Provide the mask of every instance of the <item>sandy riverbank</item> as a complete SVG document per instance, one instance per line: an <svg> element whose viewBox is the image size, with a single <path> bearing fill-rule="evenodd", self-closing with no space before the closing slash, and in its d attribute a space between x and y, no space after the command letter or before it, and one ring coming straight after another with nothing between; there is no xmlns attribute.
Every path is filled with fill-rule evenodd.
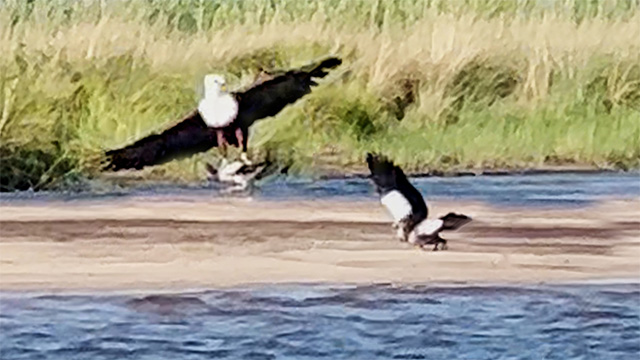
<svg viewBox="0 0 640 360"><path fill-rule="evenodd" d="M394 240L389 220L381 207L376 202L273 202L236 199L186 201L167 199L128 199L124 200L63 202L29 205L4 204L0 208L0 289L166 289L177 289L227 286L256 283L297 282L340 282L361 283L386 282L544 282L625 278L640 279L640 201L609 201L585 208L559 210L494 208L475 203L449 202L430 202L430 216L441 215L451 210L472 216L474 221L459 231L444 235L449 239L449 251L422 251Z"/></svg>

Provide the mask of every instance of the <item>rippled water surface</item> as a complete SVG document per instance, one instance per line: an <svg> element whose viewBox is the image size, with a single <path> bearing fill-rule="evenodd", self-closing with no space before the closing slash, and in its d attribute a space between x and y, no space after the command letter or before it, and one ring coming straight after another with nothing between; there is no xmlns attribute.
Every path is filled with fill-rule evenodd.
<svg viewBox="0 0 640 360"><path fill-rule="evenodd" d="M295 285L195 292L176 295L102 295L82 296L5 293L0 294L0 359L307 359L634 359L640 352L640 284L618 284L613 285L567 285L524 287L441 287L343 286Z"/></svg>
<svg viewBox="0 0 640 360"><path fill-rule="evenodd" d="M453 199L481 201L498 205L524 205L528 206L549 205L583 205L593 201L605 198L630 198L640 196L640 173L631 173L558 174L528 175L443 177L426 177L410 179L411 181L427 199ZM265 184L260 196L271 199L297 197L311 197L322 198L341 197L354 198L374 197L369 179L337 179L335 180L311 181L300 180L276 181Z"/></svg>
<svg viewBox="0 0 640 360"><path fill-rule="evenodd" d="M480 201L495 205L536 206L582 206L601 199L620 198L637 198L640 194L640 172L604 172L602 173L570 173L530 175L438 177L413 178L411 181L427 199L450 199ZM376 200L370 181L366 178L317 180L289 177L276 177L260 182L258 189L252 194L255 198L273 200L309 199ZM0 204L9 202L13 203L54 200L84 200L107 199L127 196L164 197L191 199L198 199L221 196L219 187L214 184L185 186L150 184L144 185L140 184L132 187L105 191L68 192L10 193L0 194Z"/></svg>

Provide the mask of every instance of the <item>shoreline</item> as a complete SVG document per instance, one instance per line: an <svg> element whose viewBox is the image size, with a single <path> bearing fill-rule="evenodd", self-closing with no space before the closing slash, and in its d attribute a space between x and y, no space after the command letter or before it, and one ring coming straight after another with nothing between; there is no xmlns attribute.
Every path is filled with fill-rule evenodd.
<svg viewBox="0 0 640 360"><path fill-rule="evenodd" d="M406 176L410 178L437 177L493 176L522 176L576 174L598 174L621 173L640 173L640 168L620 169L612 167L570 166L541 166L543 167L523 168L486 168L454 170L441 170L437 169L424 171L405 171ZM336 170L332 167L322 167L309 169L308 173L302 176L295 175L292 177L307 177L325 180L350 179L367 178L369 174L366 168L360 166L351 168L349 167ZM134 180L138 179L149 181L148 177L155 178L159 181L163 181L164 177L147 174L143 174L140 170L122 170L118 172L104 172L95 178L99 180L108 179L129 178Z"/></svg>
<svg viewBox="0 0 640 360"><path fill-rule="evenodd" d="M542 166L544 167L524 168L494 168L469 169L459 170L432 170L426 171L406 172L406 175L411 178L438 177L449 178L447 177L488 176L520 176L551 175L576 174L580 175L618 173L627 173L640 172L640 168L623 169L619 169L612 167L603 168L586 166ZM336 179L367 178L369 174L365 171L347 171L342 173L329 170L323 173L322 168L318 177L321 179Z"/></svg>
<svg viewBox="0 0 640 360"><path fill-rule="evenodd" d="M115 196L132 195L128 192L155 188L160 189L195 190L211 189L211 183L207 180L175 180L165 177L158 177L133 170L126 170L115 173L103 173L96 177L91 179L82 180L81 183L65 187L58 190L20 191L14 191L0 192L0 205L14 201L27 200L50 196L83 196L87 195L96 197L113 195ZM408 177L413 179L428 178L493 177L525 176L568 175L631 174L636 174L640 177L640 169L625 170L586 168L566 168L556 169L536 168L538 169L514 170L482 170L477 172L469 171L463 171L447 173L443 172L425 172L407 173ZM368 179L368 173L346 171L342 173L325 173L306 175L296 175L290 176L285 174L285 179L294 179L313 181L350 180Z"/></svg>
<svg viewBox="0 0 640 360"><path fill-rule="evenodd" d="M147 200L139 198L88 203L0 206L0 291L158 291L181 292L185 290L300 283L327 284L333 283L370 285L377 283L410 284L527 284L596 281L612 278L640 281L640 203L639 199L607 201L575 209L503 209L472 202L430 201L430 218L452 211L470 215L474 220L460 230L442 235L449 240L449 250L436 252L420 250L393 239L390 223L383 209L368 202L307 201L248 201L244 199L204 199L197 201Z"/></svg>
<svg viewBox="0 0 640 360"><path fill-rule="evenodd" d="M55 288L32 288L28 287L0 288L0 300L4 297L27 296L35 297L40 296L133 296L166 295L186 296L216 291L246 291L277 288L282 289L301 287L321 288L380 287L388 286L393 287L422 287L438 289L447 288L507 288L522 289L542 287L619 286L631 285L640 287L640 279L636 277L613 277L611 278L571 280L535 281L521 281L515 282L503 281L499 282L491 281L483 281L467 282L463 281L433 282L291 282L269 283L265 282L243 283L211 287L159 287L137 288L69 288L65 287Z"/></svg>

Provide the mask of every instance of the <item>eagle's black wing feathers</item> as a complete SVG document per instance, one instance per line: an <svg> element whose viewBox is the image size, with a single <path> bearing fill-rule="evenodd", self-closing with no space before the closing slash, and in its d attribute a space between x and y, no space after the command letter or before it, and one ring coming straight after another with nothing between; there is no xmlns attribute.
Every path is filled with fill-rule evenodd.
<svg viewBox="0 0 640 360"><path fill-rule="evenodd" d="M451 212L446 215L439 218L443 221L442 230L455 230L466 224L472 220L471 218L463 214L459 214Z"/></svg>
<svg viewBox="0 0 640 360"><path fill-rule="evenodd" d="M420 192L411 184L401 168L385 157L377 154L367 153L367 161L371 174L372 180L376 186L377 193L381 194L394 190L400 191L411 205L414 219L421 221L427 217L427 206Z"/></svg>
<svg viewBox="0 0 640 360"><path fill-rule="evenodd" d="M205 151L217 144L217 140L213 132L209 130L197 111L192 111L174 126L160 133L150 135L123 148L112 150L106 152L107 163L104 169L116 171L129 168L141 169L145 166L161 164L177 158L191 155L201 151Z"/></svg>
<svg viewBox="0 0 640 360"><path fill-rule="evenodd" d="M325 69L334 68L342 63L341 59L334 57L330 57L317 64L309 65L298 70L292 70L280 75L259 83L255 86L241 93L235 93L239 103L239 112L235 121L235 125L242 128L248 128L256 121L268 117L276 115L286 106L294 103L299 99L310 93L312 87L317 85L312 78L321 78L329 74Z"/></svg>
<svg viewBox="0 0 640 360"><path fill-rule="evenodd" d="M230 145L241 146L245 149L248 135L248 129L256 120L275 115L289 104L293 103L311 91L311 86L317 85L311 78L316 77L323 77L327 74L326 69L340 65L342 61L338 58L332 57L317 64L310 65L299 70L292 70L264 81L260 81L253 87L243 92L234 94L239 103L239 112L234 122L224 130L224 138ZM190 156L197 153L206 151L213 147L218 146L215 131L207 127L196 109L174 126L158 134L152 134L123 148L105 152L106 161L105 170L117 170L130 168L141 169L146 166L158 165L178 158ZM239 127L243 132L245 144L239 144L233 132Z"/></svg>

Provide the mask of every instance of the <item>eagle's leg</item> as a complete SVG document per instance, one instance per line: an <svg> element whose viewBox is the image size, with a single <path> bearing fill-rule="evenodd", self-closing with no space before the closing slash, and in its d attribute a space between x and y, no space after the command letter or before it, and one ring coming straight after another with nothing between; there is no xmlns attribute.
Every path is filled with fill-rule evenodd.
<svg viewBox="0 0 640 360"><path fill-rule="evenodd" d="M227 143L224 137L224 131L221 129L217 129L216 132L218 146L223 157L224 158L228 157L227 156Z"/></svg>
<svg viewBox="0 0 640 360"><path fill-rule="evenodd" d="M410 240L410 236L412 233L413 228L411 219L406 218L399 221L396 226L397 235L400 241L403 242L409 242Z"/></svg>
<svg viewBox="0 0 640 360"><path fill-rule="evenodd" d="M435 244L433 250L434 251L438 251L438 245L442 245L440 247L440 250L446 250L447 248L447 244L446 246L447 241L444 239L440 237L439 237L434 240Z"/></svg>
<svg viewBox="0 0 640 360"><path fill-rule="evenodd" d="M241 161L246 165L251 165L253 164L248 158L246 153L244 152L242 152L240 156Z"/></svg>
<svg viewBox="0 0 640 360"><path fill-rule="evenodd" d="M235 129L235 134L238 144L238 146L242 148L241 154L240 157L241 161L247 165L252 165L252 162L248 159L247 155L247 151L246 144L243 132L243 130L239 127Z"/></svg>
<svg viewBox="0 0 640 360"><path fill-rule="evenodd" d="M397 239L401 242L406 242L407 240L407 235L405 231L404 226L401 225L403 224L394 224L393 227L396 231L396 235Z"/></svg>
<svg viewBox="0 0 640 360"><path fill-rule="evenodd" d="M448 249L447 240L443 239L441 239L441 245L440 249L442 250L446 250Z"/></svg>

